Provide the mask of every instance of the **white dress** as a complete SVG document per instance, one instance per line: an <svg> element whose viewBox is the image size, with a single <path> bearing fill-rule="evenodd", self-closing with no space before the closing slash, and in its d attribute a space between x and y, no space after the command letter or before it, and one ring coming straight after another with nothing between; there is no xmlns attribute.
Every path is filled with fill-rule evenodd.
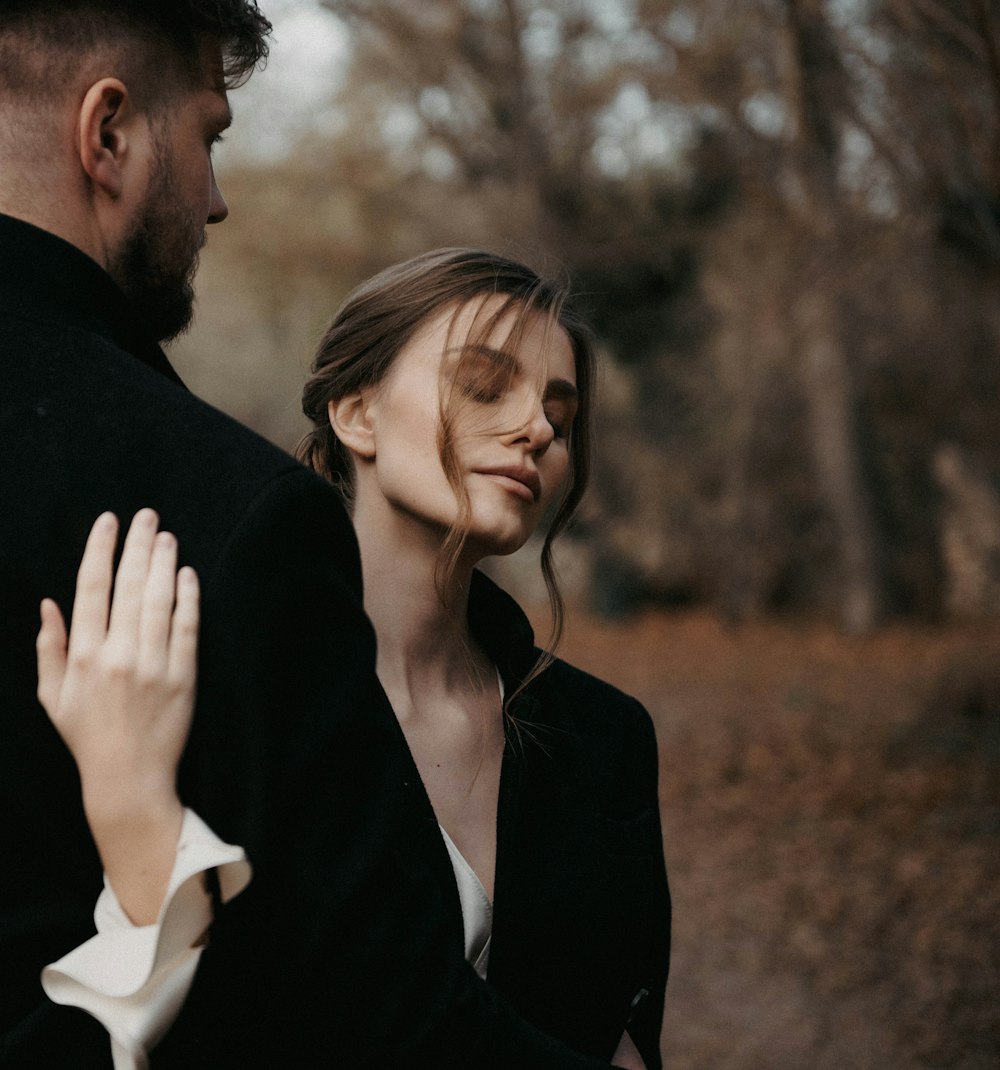
<svg viewBox="0 0 1000 1070"><path fill-rule="evenodd" d="M479 877L455 845L443 827L439 826L453 866L462 910L466 959L474 968L479 976L485 979L488 966L492 926L493 906Z"/></svg>

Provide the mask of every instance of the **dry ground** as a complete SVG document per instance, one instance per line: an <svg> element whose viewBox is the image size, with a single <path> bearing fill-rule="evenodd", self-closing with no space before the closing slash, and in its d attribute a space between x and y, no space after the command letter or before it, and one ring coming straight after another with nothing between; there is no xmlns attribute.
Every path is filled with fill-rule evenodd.
<svg viewBox="0 0 1000 1070"><path fill-rule="evenodd" d="M599 623L574 612L560 653L642 698L655 718L661 749L661 789L666 853L674 901L674 941L663 1050L668 1070L998 1070L1000 1058L1000 628L894 626L867 640L850 640L818 624L785 622L727 626L708 614L650 615L619 625Z"/></svg>

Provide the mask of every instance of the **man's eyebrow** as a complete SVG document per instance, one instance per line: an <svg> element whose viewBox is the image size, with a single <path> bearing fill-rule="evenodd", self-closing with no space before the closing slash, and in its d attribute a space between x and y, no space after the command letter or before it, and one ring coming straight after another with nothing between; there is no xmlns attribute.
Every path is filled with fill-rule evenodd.
<svg viewBox="0 0 1000 1070"><path fill-rule="evenodd" d="M215 99L212 103L207 117L221 130L227 129L233 122L234 116L232 104L227 91L223 85L209 87Z"/></svg>

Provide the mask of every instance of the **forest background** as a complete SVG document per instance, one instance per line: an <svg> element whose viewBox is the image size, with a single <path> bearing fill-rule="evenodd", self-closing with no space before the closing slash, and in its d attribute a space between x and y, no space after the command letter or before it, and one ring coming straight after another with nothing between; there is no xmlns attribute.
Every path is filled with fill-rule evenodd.
<svg viewBox="0 0 1000 1070"><path fill-rule="evenodd" d="M233 96L238 118L217 166L233 214L210 232L199 280L198 325L171 353L192 389L289 450L305 430L297 400L319 332L349 288L386 265L437 245L487 245L569 278L603 350L597 461L590 497L558 560L575 611L564 653L642 697L655 717L662 751L664 828L677 916L664 1050L670 1068L997 1067L1000 1059L1000 302L1000 4L995 0L273 0L262 5L277 27L271 66ZM497 572L529 604L539 597L529 554Z"/></svg>

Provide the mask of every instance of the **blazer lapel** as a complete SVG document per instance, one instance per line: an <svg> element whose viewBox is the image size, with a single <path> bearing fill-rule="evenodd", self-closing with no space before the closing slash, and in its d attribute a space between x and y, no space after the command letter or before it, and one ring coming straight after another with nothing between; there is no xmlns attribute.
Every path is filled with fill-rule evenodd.
<svg viewBox="0 0 1000 1070"><path fill-rule="evenodd" d="M453 868L431 803L402 730L383 688L378 684L377 693L384 705L384 713L392 720L391 731L399 752L400 766L400 803L399 838L401 850L414 859L414 864L429 866L441 890L442 901L461 939L464 933L460 902Z"/></svg>

